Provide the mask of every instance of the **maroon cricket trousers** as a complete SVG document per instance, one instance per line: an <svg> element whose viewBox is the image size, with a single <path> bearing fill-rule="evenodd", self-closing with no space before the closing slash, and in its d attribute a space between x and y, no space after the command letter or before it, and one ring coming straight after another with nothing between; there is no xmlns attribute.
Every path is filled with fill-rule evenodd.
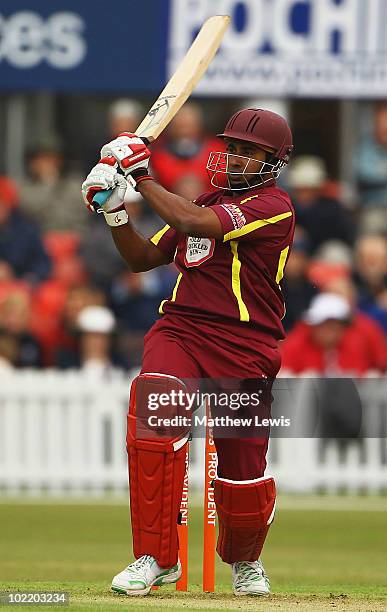
<svg viewBox="0 0 387 612"><path fill-rule="evenodd" d="M277 347L270 346L255 338L253 330L241 329L241 325L214 321L207 321L174 315L166 315L151 328L144 339L144 352L141 373L157 373L170 375L181 379L190 381L208 379L226 381L228 386L235 384L236 389L244 379L267 380L269 394L266 395L266 414L270 414L271 392L271 385L280 367L280 355ZM266 456L268 444L268 437L231 437L226 434L218 437L214 430L214 440L218 457L218 476L232 480L249 480L263 476L266 466Z"/></svg>

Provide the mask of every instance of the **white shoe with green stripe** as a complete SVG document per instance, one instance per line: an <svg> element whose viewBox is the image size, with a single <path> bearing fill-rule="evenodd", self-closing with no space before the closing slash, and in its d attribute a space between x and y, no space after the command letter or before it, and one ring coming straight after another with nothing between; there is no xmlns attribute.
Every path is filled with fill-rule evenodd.
<svg viewBox="0 0 387 612"><path fill-rule="evenodd" d="M241 561L232 564L233 587L233 591L236 596L254 595L252 596L262 596L270 594L270 582L264 570L262 563L259 561L247 562Z"/></svg>
<svg viewBox="0 0 387 612"><path fill-rule="evenodd" d="M113 578L111 589L114 591L128 595L137 596L144 596L148 594L153 586L160 586L164 584L174 583L178 581L181 576L181 566L180 561L170 569L160 568L153 556L148 555L144 555L128 566Z"/></svg>

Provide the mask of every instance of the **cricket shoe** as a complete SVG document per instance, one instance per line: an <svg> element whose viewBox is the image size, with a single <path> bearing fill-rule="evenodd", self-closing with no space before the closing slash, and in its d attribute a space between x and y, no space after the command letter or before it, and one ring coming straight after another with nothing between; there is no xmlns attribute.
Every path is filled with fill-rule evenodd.
<svg viewBox="0 0 387 612"><path fill-rule="evenodd" d="M111 586L112 590L121 593L131 596L147 596L153 586L161 586L165 584L174 583L178 581L182 573L180 561L170 569L160 568L155 558L149 555L144 555L139 558L114 577Z"/></svg>
<svg viewBox="0 0 387 612"><path fill-rule="evenodd" d="M246 561L236 562L232 564L233 587L233 591L236 596L244 596L248 595L259 596L270 595L270 583L262 564L259 560L257 561Z"/></svg>

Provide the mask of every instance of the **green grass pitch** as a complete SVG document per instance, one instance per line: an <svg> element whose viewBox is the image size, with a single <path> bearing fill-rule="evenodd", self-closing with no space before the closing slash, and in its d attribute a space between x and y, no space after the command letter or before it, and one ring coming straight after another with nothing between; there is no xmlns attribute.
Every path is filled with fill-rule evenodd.
<svg viewBox="0 0 387 612"><path fill-rule="evenodd" d="M280 496L278 515L268 538L263 559L272 584L273 595L266 599L235 598L231 592L229 567L217 561L217 589L215 594L203 594L200 587L202 544L201 524L202 510L196 506L190 509L190 593L178 593L170 586L154 591L146 599L130 598L112 593L109 588L112 576L123 568L131 558L129 516L125 503L77 502L50 503L38 502L23 503L7 502L0 505L0 592L11 591L65 590L70 593L70 610L116 610L123 607L135 610L209 610L226 609L230 612L238 610L291 611L372 611L387 610L387 498L284 498ZM0 606L0 612L11 607Z"/></svg>

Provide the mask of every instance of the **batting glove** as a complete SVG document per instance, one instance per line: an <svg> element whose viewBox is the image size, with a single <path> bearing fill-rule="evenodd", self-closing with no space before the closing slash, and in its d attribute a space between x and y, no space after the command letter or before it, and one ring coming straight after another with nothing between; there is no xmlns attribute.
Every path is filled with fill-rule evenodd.
<svg viewBox="0 0 387 612"><path fill-rule="evenodd" d="M132 185L136 189L139 183L145 180L153 180L148 171L151 153L142 139L133 133L127 132L123 132L117 138L103 146L101 150L101 157L113 157Z"/></svg>
<svg viewBox="0 0 387 612"><path fill-rule="evenodd" d="M82 185L82 195L85 203L88 209L94 212L93 199L96 193L101 190L110 190L110 195L104 203L104 204L96 210L103 213L106 221L110 226L116 226L124 224L128 222L128 217L124 205L125 195L128 187L128 183L124 176L117 172L117 164L113 157L102 158L98 164L94 166Z"/></svg>

